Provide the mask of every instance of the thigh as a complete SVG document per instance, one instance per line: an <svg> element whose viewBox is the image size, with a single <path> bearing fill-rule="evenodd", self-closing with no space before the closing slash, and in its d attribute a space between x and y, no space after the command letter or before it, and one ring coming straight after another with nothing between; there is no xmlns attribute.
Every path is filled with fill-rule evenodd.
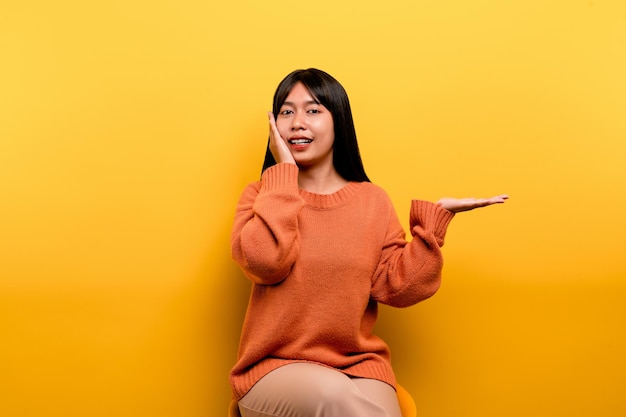
<svg viewBox="0 0 626 417"><path fill-rule="evenodd" d="M306 417L315 415L318 394L312 392L333 385L341 385L348 378L344 375L322 366L308 363L294 363L285 365L270 372L255 384L252 388L239 402L242 417L262 417L269 416L292 417Z"/></svg>
<svg viewBox="0 0 626 417"><path fill-rule="evenodd" d="M271 372L261 379L239 402L242 417L321 417L387 417L391 416L382 406L371 400L361 391L351 378L338 371L319 365L308 363L295 363L286 365Z"/></svg>

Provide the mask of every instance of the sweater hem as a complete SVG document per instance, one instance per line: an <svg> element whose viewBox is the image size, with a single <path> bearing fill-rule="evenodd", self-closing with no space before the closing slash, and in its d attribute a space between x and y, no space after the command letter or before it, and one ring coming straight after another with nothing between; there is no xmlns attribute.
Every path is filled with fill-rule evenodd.
<svg viewBox="0 0 626 417"><path fill-rule="evenodd" d="M232 399L237 402L246 395L253 387L258 382L269 373L283 366L295 363L311 363L335 370L353 378L364 378L375 379L386 383L396 389L397 382L391 366L381 360L367 360L345 367L334 367L320 362L302 359L292 359L268 358L257 364L246 372L236 375L231 372L230 378L230 382L232 390Z"/></svg>

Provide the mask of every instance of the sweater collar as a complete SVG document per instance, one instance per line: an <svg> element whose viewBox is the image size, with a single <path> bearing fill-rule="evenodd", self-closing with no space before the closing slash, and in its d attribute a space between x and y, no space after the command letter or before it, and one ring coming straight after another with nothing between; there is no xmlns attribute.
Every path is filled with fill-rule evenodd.
<svg viewBox="0 0 626 417"><path fill-rule="evenodd" d="M357 191L362 183L358 182L348 182L346 185L337 191L331 194L319 194L300 189L299 192L305 203L308 206L319 209L331 209L345 204Z"/></svg>

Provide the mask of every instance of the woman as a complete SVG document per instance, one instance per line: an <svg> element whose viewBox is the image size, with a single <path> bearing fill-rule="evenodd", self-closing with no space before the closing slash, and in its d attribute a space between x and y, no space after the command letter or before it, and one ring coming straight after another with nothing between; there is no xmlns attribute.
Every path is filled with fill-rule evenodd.
<svg viewBox="0 0 626 417"><path fill-rule="evenodd" d="M383 190L370 182L362 165L349 103L345 90L331 75L316 69L292 71L278 86L269 118L269 140L261 180L248 185L238 203L231 240L233 257L254 284L242 331L238 361L230 373L231 386L243 417L279 416L284 417L401 417L394 388L396 383L387 345L371 332L376 320L378 302L398 307L410 306L433 295L440 286L442 263L441 251L447 226L455 213L506 201L504 195L486 199L442 199L437 204L415 200L411 202L410 221L412 240L408 242L389 198Z"/></svg>

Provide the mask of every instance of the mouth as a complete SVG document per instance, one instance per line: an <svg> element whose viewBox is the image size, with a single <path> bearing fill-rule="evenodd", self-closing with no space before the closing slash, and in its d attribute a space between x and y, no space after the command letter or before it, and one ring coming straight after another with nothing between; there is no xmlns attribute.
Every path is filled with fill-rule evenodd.
<svg viewBox="0 0 626 417"><path fill-rule="evenodd" d="M308 144L312 142L312 139L304 138L292 138L288 140L289 143L293 145L303 145Z"/></svg>

